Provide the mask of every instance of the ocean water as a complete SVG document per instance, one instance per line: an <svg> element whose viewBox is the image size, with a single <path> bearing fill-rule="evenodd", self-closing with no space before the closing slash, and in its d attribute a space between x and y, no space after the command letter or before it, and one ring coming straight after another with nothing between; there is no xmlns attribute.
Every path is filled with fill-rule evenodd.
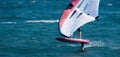
<svg viewBox="0 0 120 57"><path fill-rule="evenodd" d="M61 15L63 11L70 2L70 0L1 0L0 3L0 57L120 57L120 1L118 0L101 0L100 4L99 13L100 16L99 21L95 21L87 24L81 27L82 31L82 35L84 39L88 39L92 42L89 44L85 45L85 51L84 53L80 52L80 48L81 46L82 45L78 44L65 43L57 41L55 38L61 36L58 29L58 22ZM76 34L75 32L75 36L77 36Z"/></svg>

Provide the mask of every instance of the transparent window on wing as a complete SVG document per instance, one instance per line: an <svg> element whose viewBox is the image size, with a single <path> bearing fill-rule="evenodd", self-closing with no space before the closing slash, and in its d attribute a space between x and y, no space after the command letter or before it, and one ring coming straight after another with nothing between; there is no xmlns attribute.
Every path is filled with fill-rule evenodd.
<svg viewBox="0 0 120 57"><path fill-rule="evenodd" d="M70 9L74 6L73 5L71 2L66 9Z"/></svg>

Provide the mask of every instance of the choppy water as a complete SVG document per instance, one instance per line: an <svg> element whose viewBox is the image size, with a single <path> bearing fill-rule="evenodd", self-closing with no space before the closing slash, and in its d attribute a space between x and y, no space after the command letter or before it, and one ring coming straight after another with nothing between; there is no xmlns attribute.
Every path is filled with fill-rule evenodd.
<svg viewBox="0 0 120 57"><path fill-rule="evenodd" d="M70 0L1 0L0 3L0 57L120 57L120 33L120 1L118 0L101 0L100 7L100 16L99 21L92 22L83 26L81 29L82 29L82 33L84 38L92 40L91 41L91 43L87 45L85 45L85 53L81 53L80 50L80 46L82 45L77 44L73 44L58 42L60 41L55 40L56 37L61 36L59 33L58 28L58 23L60 16L65 8L69 4Z"/></svg>

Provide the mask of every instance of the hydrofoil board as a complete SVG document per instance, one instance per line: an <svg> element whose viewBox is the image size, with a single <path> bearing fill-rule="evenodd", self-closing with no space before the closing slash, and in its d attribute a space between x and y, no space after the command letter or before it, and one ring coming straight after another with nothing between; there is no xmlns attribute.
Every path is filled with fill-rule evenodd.
<svg viewBox="0 0 120 57"><path fill-rule="evenodd" d="M85 39L72 38L61 37L57 37L56 40L63 42L74 43L80 43L89 44L91 42L89 40Z"/></svg>

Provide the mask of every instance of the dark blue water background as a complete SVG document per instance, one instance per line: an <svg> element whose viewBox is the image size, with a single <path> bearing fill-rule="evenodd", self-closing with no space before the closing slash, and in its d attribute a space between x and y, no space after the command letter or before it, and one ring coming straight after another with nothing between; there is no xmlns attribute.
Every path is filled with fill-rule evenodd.
<svg viewBox="0 0 120 57"><path fill-rule="evenodd" d="M87 45L85 45L85 53L81 53L80 50L80 44L72 44L60 42L54 39L57 38L55 37L61 36L58 29L58 21L63 11L67 6L70 2L70 0L1 0L0 3L0 57L120 57L120 1L118 0L101 0L100 5L99 14L100 16L99 21L95 21L87 24L82 27L82 34L83 38L88 39L92 42L91 43ZM75 36L77 36L77 34L75 31Z"/></svg>

